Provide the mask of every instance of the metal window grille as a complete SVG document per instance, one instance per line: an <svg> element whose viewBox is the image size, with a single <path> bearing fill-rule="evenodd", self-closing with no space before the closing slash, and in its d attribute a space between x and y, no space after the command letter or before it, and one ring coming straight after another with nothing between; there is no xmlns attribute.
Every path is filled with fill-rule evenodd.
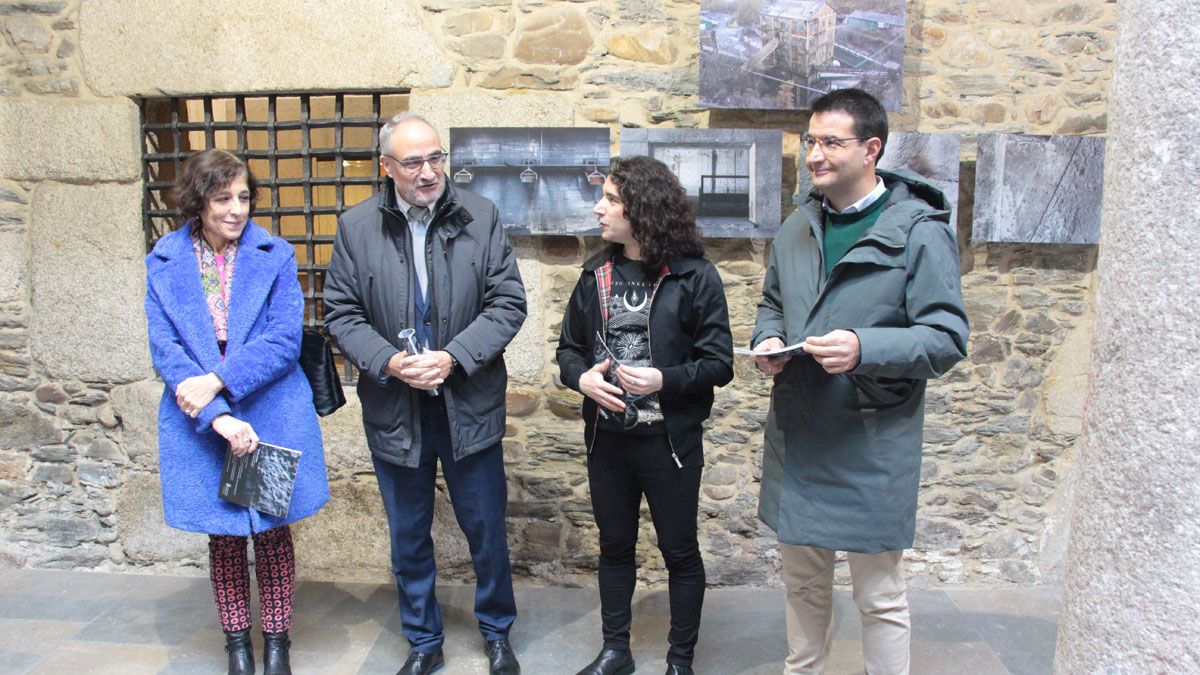
<svg viewBox="0 0 1200 675"><path fill-rule="evenodd" d="M149 98L140 100L143 139L144 231L148 252L160 236L182 225L181 214L171 192L184 161L194 153L213 147L225 149L244 159L261 184L257 204L252 216L255 222L292 244L296 250L299 281L305 297L305 325L323 327L323 293L325 272L332 250L338 214L374 192L380 180L377 128L390 116L407 108L407 91L317 94L278 94ZM355 370L339 355L345 379L353 382Z"/></svg>

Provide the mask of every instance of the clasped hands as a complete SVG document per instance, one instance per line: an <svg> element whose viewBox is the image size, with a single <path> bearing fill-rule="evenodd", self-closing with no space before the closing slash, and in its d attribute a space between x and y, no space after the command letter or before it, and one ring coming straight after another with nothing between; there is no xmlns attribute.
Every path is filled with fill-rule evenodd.
<svg viewBox="0 0 1200 675"><path fill-rule="evenodd" d="M404 351L399 352L391 357L385 369L388 375L399 379L414 388L424 390L433 390L443 383L450 373L453 361L449 352L439 350L410 355Z"/></svg>
<svg viewBox="0 0 1200 675"><path fill-rule="evenodd" d="M225 386L221 378L214 373L210 372L204 375L190 377L180 382L175 391L177 406L188 416L193 418L197 417L201 410L206 407Z"/></svg>
<svg viewBox="0 0 1200 675"><path fill-rule="evenodd" d="M662 372L656 368L618 365L616 372L620 387L613 385L604 378L611 365L610 359L605 359L581 375L579 385L581 392L594 400L604 408L613 412L622 412L625 408L623 397L625 392L640 396L651 394L662 389Z"/></svg>
<svg viewBox="0 0 1200 675"><path fill-rule="evenodd" d="M176 402L183 413L195 419L199 414L216 396L226 386L220 377L211 372L204 375L190 377L182 381L175 390ZM227 413L217 416L210 425L215 432L229 442L230 450L234 455L241 456L254 451L259 441L256 433L250 424Z"/></svg>
<svg viewBox="0 0 1200 675"><path fill-rule="evenodd" d="M803 351L813 356L814 360L830 374L849 372L858 366L861 358L861 346L857 334L852 331L838 329L821 336L808 337L802 345ZM754 356L755 364L762 373L769 375L779 374L792 357L791 353L772 356ZM772 337L764 340L754 347L754 351L768 351L782 348L786 345L779 337Z"/></svg>

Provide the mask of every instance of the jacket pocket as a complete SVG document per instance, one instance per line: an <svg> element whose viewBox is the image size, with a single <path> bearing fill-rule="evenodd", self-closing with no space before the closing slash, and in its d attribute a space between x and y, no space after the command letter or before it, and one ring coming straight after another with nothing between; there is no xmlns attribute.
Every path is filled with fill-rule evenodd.
<svg viewBox="0 0 1200 675"><path fill-rule="evenodd" d="M917 386L917 381L912 379L854 375L848 375L857 390L857 399L860 410L872 410L895 407L909 400Z"/></svg>
<svg viewBox="0 0 1200 675"><path fill-rule="evenodd" d="M362 408L364 421L378 427L386 429L394 429L401 423L401 411L408 393L401 390L402 386L397 380L392 379L382 386L368 381L369 375L360 375L357 390Z"/></svg>

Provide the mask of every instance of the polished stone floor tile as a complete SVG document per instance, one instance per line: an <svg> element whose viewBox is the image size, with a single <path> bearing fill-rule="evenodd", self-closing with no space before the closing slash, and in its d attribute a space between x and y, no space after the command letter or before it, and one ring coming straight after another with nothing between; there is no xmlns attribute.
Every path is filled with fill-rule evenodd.
<svg viewBox="0 0 1200 675"><path fill-rule="evenodd" d="M307 613L294 615L292 628L290 632L292 643L292 662L310 672L356 672L364 661L384 629L386 618L365 618L348 617L345 621L341 615L332 612L326 615Z"/></svg>
<svg viewBox="0 0 1200 675"><path fill-rule="evenodd" d="M222 675L226 673L226 655L223 650L225 642L224 635L219 626L213 609L212 621L195 633L192 639L180 645L167 646L169 660L159 672L165 675ZM256 660L261 652L261 635L255 640Z"/></svg>
<svg viewBox="0 0 1200 675"><path fill-rule="evenodd" d="M188 643L199 630L216 620L216 611L212 600L194 593L181 592L177 595L152 600L132 599L115 601L100 615L79 632L76 639L88 641L122 644L135 643L178 646Z"/></svg>
<svg viewBox="0 0 1200 675"><path fill-rule="evenodd" d="M28 672L41 661L44 659L45 654L35 654L26 652L12 651L0 649L0 672L12 675L21 675Z"/></svg>
<svg viewBox="0 0 1200 675"><path fill-rule="evenodd" d="M1057 635L1057 620L1062 591L1052 587L994 590L957 590L946 591L963 613L965 621L984 639L1010 672L1016 675L1031 675L1051 672Z"/></svg>
<svg viewBox="0 0 1200 675"><path fill-rule="evenodd" d="M0 623L0 650L12 651L33 650L42 650L62 643L74 637L86 624L82 622L66 621L22 620L2 619Z"/></svg>
<svg viewBox="0 0 1200 675"><path fill-rule="evenodd" d="M0 618L91 621L106 613L114 603L128 599L151 600L181 595L192 596L200 589L207 593L208 583L207 578L178 576L90 573L44 570L16 570L0 581Z"/></svg>
<svg viewBox="0 0 1200 675"><path fill-rule="evenodd" d="M4 619L0 621L0 673L24 673L31 669L57 648L78 633L85 623L72 621L59 621Z"/></svg>
<svg viewBox="0 0 1200 675"><path fill-rule="evenodd" d="M0 575L0 673L69 673L165 673L175 675L219 675L225 671L224 640L206 578L9 570ZM912 590L909 594L912 617L912 672L926 674L1050 673L1060 591L1052 588L964 590ZM402 634L395 588L389 584L300 581L291 631L293 663L296 674L392 675L407 656L408 646ZM783 589L709 589L695 658L698 672L725 675L778 675L787 652ZM573 673L591 661L601 644L599 600L597 590L517 586L519 615L511 641L527 675ZM474 586L451 585L438 587L446 631L446 675L488 672L473 612ZM664 671L669 626L669 597L665 589L635 593L631 641L640 674ZM859 674L863 669L859 613L848 590L834 592L834 642L827 669L829 675ZM261 655L262 637L256 615L254 638L256 654Z"/></svg>
<svg viewBox="0 0 1200 675"><path fill-rule="evenodd" d="M1009 672L1003 664L981 639L969 642L925 641L914 640L911 649L910 672L925 675L1005 675ZM858 670L853 672L861 672L861 663Z"/></svg>
<svg viewBox="0 0 1200 675"><path fill-rule="evenodd" d="M397 610L397 594L394 587L375 584L308 581L302 581L297 584L295 600L295 614L304 614L335 615L349 621L367 620L372 619L385 620L390 613Z"/></svg>
<svg viewBox="0 0 1200 675"><path fill-rule="evenodd" d="M80 642L73 641L63 645L50 654L30 671L30 675L57 675L86 673L90 675L148 675L159 672L168 662L168 649L163 645L140 644L115 644Z"/></svg>

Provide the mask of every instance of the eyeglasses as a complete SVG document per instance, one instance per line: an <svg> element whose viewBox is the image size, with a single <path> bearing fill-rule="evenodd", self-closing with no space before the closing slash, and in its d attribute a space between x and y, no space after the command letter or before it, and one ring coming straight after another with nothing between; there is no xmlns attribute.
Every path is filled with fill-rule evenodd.
<svg viewBox="0 0 1200 675"><path fill-rule="evenodd" d="M801 137L801 141L806 153L810 153L816 146L820 145L824 153L834 153L847 147L847 141L862 141L869 140L870 137L858 137L842 138L828 137L819 139L805 132Z"/></svg>
<svg viewBox="0 0 1200 675"><path fill-rule="evenodd" d="M425 163L428 163L431 169L436 170L441 169L444 165L447 157L447 153L443 151L439 151L425 157L419 158L399 159L386 153L382 156L389 158L400 166L408 173L415 173L421 170Z"/></svg>

